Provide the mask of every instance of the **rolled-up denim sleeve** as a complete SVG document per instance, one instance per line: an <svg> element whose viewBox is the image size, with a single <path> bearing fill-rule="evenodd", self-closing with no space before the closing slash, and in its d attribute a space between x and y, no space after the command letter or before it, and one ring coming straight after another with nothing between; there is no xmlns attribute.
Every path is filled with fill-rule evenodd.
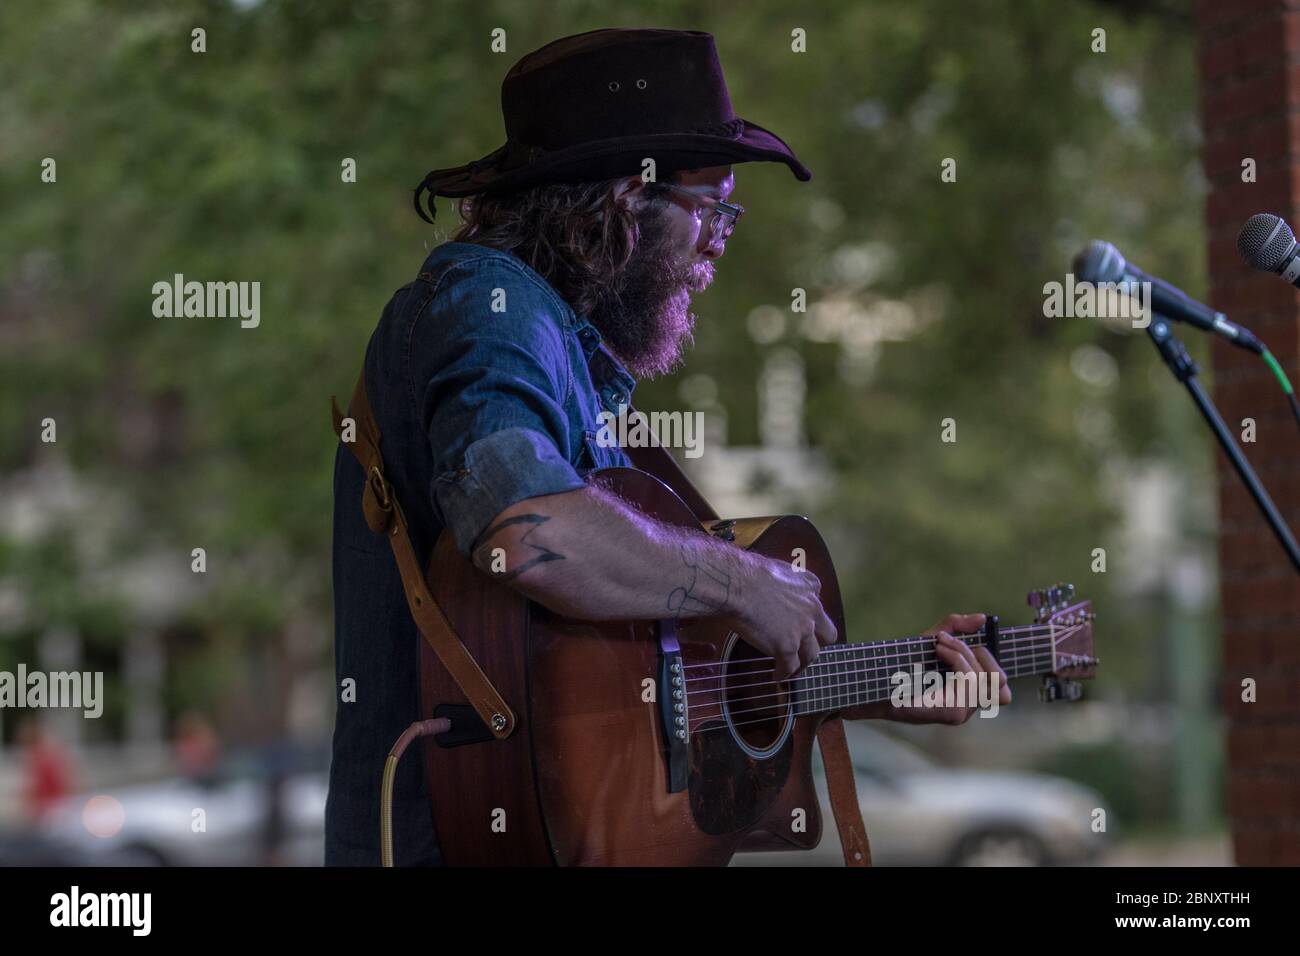
<svg viewBox="0 0 1300 956"><path fill-rule="evenodd" d="M417 322L411 353L423 391L420 408L434 461L432 499L435 512L453 535L460 552L466 557L494 517L520 500L577 489L585 484L563 450L569 448L569 422L563 406L572 385L563 325L566 315L551 293L511 264L488 257L455 267L447 274Z"/></svg>

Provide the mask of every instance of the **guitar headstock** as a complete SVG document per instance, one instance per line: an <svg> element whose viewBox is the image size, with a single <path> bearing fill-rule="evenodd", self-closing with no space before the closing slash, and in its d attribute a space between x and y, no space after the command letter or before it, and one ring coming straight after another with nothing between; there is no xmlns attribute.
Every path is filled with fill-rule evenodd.
<svg viewBox="0 0 1300 956"><path fill-rule="evenodd" d="M1078 697L1077 693L1061 692L1069 689L1059 682L1094 678L1099 660L1094 654L1093 637L1093 622L1095 617L1090 600L1076 601L1073 584L1059 584L1051 588L1030 592L1027 602L1037 610L1037 623L1050 627L1052 661L1050 682L1055 681L1057 685L1054 692L1049 683L1047 698Z"/></svg>

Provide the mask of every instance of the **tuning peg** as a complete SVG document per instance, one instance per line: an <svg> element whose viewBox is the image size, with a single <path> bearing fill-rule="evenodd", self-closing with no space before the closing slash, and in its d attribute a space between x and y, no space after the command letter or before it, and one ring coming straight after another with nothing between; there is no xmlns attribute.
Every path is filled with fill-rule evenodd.
<svg viewBox="0 0 1300 956"><path fill-rule="evenodd" d="M1051 616L1053 609L1051 596L1049 590L1039 589L1030 592L1027 599L1029 605L1035 609L1035 616L1038 622L1047 621Z"/></svg>
<svg viewBox="0 0 1300 956"><path fill-rule="evenodd" d="M1076 700L1082 697L1082 685L1076 681L1057 677L1053 675L1048 675L1043 678L1043 683L1039 690L1039 697L1041 701L1048 702L1059 700Z"/></svg>

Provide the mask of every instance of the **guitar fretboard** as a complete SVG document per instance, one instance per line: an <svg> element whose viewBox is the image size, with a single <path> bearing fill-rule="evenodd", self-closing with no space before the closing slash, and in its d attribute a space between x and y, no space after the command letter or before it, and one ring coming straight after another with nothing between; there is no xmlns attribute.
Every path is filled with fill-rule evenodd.
<svg viewBox="0 0 1300 956"><path fill-rule="evenodd" d="M901 671L911 676L919 665L921 673L946 672L949 668L936 656L934 636L922 636L885 641L847 644L823 648L816 663L806 668L792 683L796 714L828 711L887 700L899 684L892 678ZM1008 678L1013 678L1051 673L1053 669L1053 645L1052 628L1045 624L1002 629L999 639L997 657ZM971 647L986 646L984 631L957 637Z"/></svg>

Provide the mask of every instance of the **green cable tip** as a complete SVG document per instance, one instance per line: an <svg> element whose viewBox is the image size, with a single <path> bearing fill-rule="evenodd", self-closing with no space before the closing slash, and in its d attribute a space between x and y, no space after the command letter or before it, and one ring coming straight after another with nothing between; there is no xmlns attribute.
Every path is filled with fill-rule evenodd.
<svg viewBox="0 0 1300 956"><path fill-rule="evenodd" d="M1280 364L1268 349L1262 353L1265 360L1271 368L1278 379L1284 391L1288 396L1293 394L1293 388Z"/></svg>

